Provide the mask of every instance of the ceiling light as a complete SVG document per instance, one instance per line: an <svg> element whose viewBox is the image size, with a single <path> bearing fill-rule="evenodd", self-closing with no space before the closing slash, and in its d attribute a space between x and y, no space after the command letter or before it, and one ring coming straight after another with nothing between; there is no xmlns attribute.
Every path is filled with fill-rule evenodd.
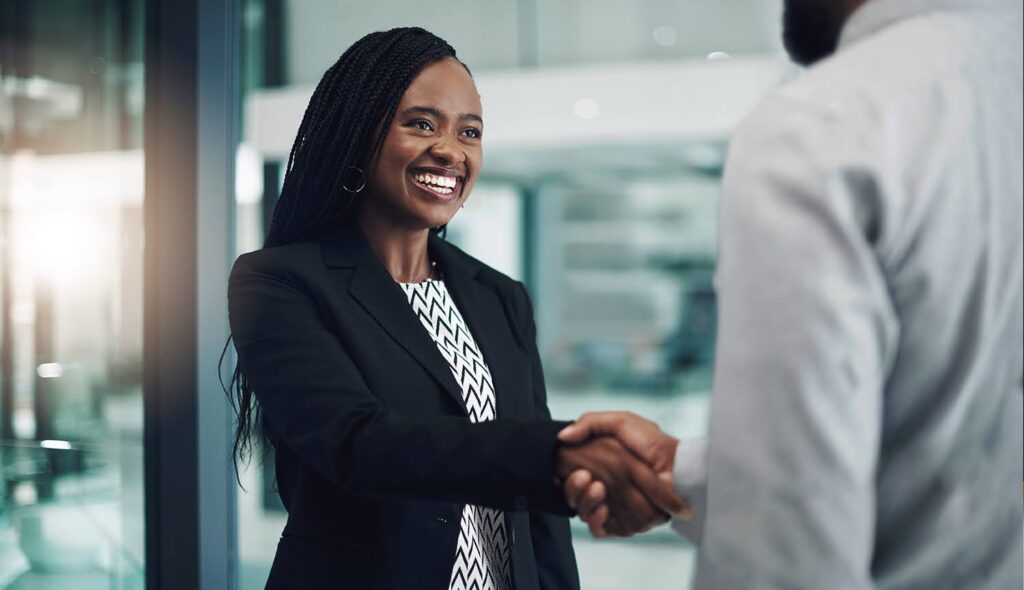
<svg viewBox="0 0 1024 590"><path fill-rule="evenodd" d="M599 115L600 109L597 102L588 98L581 98L575 102L573 109L576 116L582 119L594 119Z"/></svg>
<svg viewBox="0 0 1024 590"><path fill-rule="evenodd" d="M653 37L656 43L661 46L666 47L675 45L677 41L677 36L676 32L672 27L666 26L658 26L653 32Z"/></svg>

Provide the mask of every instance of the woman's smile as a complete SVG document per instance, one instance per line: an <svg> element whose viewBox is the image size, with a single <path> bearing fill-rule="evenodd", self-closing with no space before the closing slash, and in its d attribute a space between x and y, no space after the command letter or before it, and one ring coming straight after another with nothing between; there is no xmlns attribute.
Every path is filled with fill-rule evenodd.
<svg viewBox="0 0 1024 590"><path fill-rule="evenodd" d="M444 201L450 201L458 198L461 194L464 176L455 170L431 167L418 167L410 170L408 175L413 185L419 192L432 198Z"/></svg>

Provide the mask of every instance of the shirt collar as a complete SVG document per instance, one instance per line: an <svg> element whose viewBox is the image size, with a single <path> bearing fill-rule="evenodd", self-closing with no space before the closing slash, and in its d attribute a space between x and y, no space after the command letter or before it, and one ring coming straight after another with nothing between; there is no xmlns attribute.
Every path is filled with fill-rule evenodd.
<svg viewBox="0 0 1024 590"><path fill-rule="evenodd" d="M969 11L1011 8L1016 0L868 0L852 13L842 30L838 46L840 50L862 39L871 35L892 24L927 13L937 11Z"/></svg>

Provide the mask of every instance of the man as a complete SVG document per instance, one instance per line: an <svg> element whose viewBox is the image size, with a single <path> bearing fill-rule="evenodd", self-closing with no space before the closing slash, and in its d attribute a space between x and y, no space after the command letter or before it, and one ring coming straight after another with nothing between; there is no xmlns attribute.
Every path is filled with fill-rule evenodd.
<svg viewBox="0 0 1024 590"><path fill-rule="evenodd" d="M727 162L720 210L719 337L704 477L704 441L677 442L641 418L628 414L589 414L561 434L566 445L609 434L660 471L673 473L677 490L689 500L696 517L676 526L701 543L695 583L698 588L1022 588L1022 382L1024 378L1024 277L1021 0L785 0L784 41L792 58L810 67L801 77L772 93L734 135ZM597 533L631 534L654 524L632 522L608 496L622 496L622 484L566 467L566 495Z"/></svg>

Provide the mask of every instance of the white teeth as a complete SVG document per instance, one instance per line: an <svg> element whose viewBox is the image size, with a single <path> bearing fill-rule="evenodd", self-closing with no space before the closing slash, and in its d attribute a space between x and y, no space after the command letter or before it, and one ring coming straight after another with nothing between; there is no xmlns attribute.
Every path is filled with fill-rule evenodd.
<svg viewBox="0 0 1024 590"><path fill-rule="evenodd" d="M430 174L418 174L414 176L415 180L421 183L444 189L443 193L448 194L457 185L458 181L456 178L452 177L441 176Z"/></svg>

